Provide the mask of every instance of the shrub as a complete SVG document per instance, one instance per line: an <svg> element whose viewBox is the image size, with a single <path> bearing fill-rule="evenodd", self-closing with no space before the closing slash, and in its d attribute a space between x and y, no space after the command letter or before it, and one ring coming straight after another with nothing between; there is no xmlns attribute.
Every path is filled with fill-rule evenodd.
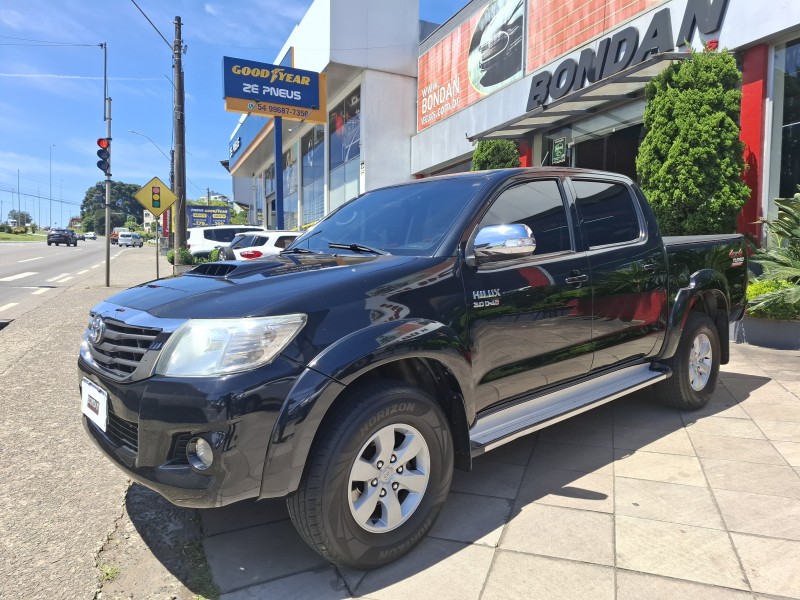
<svg viewBox="0 0 800 600"><path fill-rule="evenodd" d="M741 76L733 56L724 51L706 51L692 54L687 60L676 61L645 86L647 102L644 115L645 137L640 146L635 165L642 189L650 202L663 235L683 235L729 233L735 230L738 212L751 193L741 178L744 170L743 144L739 139L740 134Z"/></svg>
<svg viewBox="0 0 800 600"><path fill-rule="evenodd" d="M800 319L800 302L792 303L774 293L793 288L794 284L786 280L769 279L752 282L748 287L747 292L748 305L747 314L754 317L779 320L793 320ZM765 303L763 299L770 293L777 299L770 303Z"/></svg>
<svg viewBox="0 0 800 600"><path fill-rule="evenodd" d="M519 152L516 145L513 141L499 139L497 140L483 140L479 141L473 155L473 171L502 168L516 167L520 166Z"/></svg>
<svg viewBox="0 0 800 600"><path fill-rule="evenodd" d="M26 234L27 232L27 228L23 226L17 226L12 229L11 233L14 234Z"/></svg>
<svg viewBox="0 0 800 600"><path fill-rule="evenodd" d="M0 233L11 233L12 229L9 225L5 224L0 224Z"/></svg>
<svg viewBox="0 0 800 600"><path fill-rule="evenodd" d="M197 264L193 256L187 248L183 247L179 249L179 255L180 263L186 265L190 265ZM175 253L175 249L170 249L167 253L166 257L169 263L174 265Z"/></svg>
<svg viewBox="0 0 800 600"><path fill-rule="evenodd" d="M770 286L760 293L748 291L748 297L753 294L753 305L748 308L748 314L769 318L786 320L791 319L800 319L800 192L792 198L775 200L778 210L777 218L764 221L769 234L769 243L767 251L760 251L751 259L762 266L763 272L755 283L750 286L760 290L759 283Z"/></svg>

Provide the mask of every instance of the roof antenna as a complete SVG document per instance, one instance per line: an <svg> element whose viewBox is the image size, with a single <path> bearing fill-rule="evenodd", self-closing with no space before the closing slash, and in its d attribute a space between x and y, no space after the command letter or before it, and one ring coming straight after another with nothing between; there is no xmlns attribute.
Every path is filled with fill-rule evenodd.
<svg viewBox="0 0 800 600"><path fill-rule="evenodd" d="M549 151L548 151L543 158L541 162L541 166L545 166L545 163L549 156Z"/></svg>

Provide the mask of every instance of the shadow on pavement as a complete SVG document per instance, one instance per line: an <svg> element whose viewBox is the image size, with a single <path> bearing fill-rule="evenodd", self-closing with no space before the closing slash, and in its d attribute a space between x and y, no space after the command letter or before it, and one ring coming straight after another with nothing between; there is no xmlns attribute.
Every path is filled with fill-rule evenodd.
<svg viewBox="0 0 800 600"><path fill-rule="evenodd" d="M333 567L305 545L290 523L283 499L245 501L217 509L198 511L203 523L203 543L214 580L222 593L230 593L230 598L270 597L303 598L312 593L318 600L368 595L418 575L438 586L437 574L460 572L468 579L471 571L482 571L474 563L475 553L489 554L502 542L506 548L508 527L531 505L576 508L608 514L614 514L613 465L641 450L670 453L657 448L671 435L705 417L739 409L739 400L720 384L711 401L701 411L683 412L659 405L646 389L510 443L475 460L472 473L456 472L448 500L428 537L406 556L385 567L368 572ZM189 569L179 547L198 532L191 518L194 512L173 507L154 493L135 485L128 497L128 509L135 526L156 557L181 581L192 581ZM734 378L738 398L743 399L772 380L767 378L724 373L729 383ZM187 531L169 531L184 526ZM615 475L636 478L635 474Z"/></svg>

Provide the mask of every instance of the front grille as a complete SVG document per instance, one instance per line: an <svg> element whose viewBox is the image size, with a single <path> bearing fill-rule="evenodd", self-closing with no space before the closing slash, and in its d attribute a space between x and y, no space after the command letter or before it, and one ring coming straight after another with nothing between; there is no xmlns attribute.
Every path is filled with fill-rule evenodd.
<svg viewBox="0 0 800 600"><path fill-rule="evenodd" d="M119 378L124 378L133 373L161 330L156 329L130 326L122 322L110 319L105 319L106 328L101 342L98 346L89 341L90 353L97 365Z"/></svg>
<svg viewBox="0 0 800 600"><path fill-rule="evenodd" d="M131 422L123 419L114 413L110 403L109 402L108 418L106 430L106 436L118 445L126 446L134 452L138 452L138 423Z"/></svg>

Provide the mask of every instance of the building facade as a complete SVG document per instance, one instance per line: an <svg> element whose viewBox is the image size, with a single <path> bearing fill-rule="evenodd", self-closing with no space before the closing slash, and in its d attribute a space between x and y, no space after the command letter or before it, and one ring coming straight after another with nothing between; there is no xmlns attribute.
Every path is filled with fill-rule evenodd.
<svg viewBox="0 0 800 600"><path fill-rule="evenodd" d="M774 212L774 198L792 196L800 183L800 0L770 0L769 4L738 0L472 0L439 28L419 21L417 2L377 3L360 0L317 0L287 41L276 62L328 74L327 124L319 125L283 121L284 215L287 228L305 227L361 192L412 178L468 170L476 140L498 138L516 140L524 166L557 165L605 169L635 177L635 158L643 135L644 85L668 65L707 45L732 51L743 73L741 123L747 169L744 177L753 192L740 217L739 229L759 238L762 234L755 221ZM228 145L235 200L258 208L274 206L274 159L272 120L251 116L242 118ZM274 210L267 210L266 224L275 226Z"/></svg>
<svg viewBox="0 0 800 600"><path fill-rule="evenodd" d="M346 201L365 191L409 179L411 171L411 138L416 131L415 116L416 72L420 37L434 28L419 21L417 2L366 2L362 0L315 0L273 63L326 74L327 81L327 124L311 124L283 119L282 130L283 147L278 158L283 166L284 226L288 229L307 227ZM242 117L230 140L228 169L233 175L234 202L251 206L251 214L259 214L258 222L275 228L275 176L274 121L269 118L247 115Z"/></svg>
<svg viewBox="0 0 800 600"><path fill-rule="evenodd" d="M636 179L635 158L643 135L644 85L671 62L685 57L690 50L702 50L704 44L732 51L743 73L741 123L747 169L745 178L752 192L739 221L739 229L759 238L762 233L754 221L773 212L774 198L794 195L800 180L800 1L788 0L754 3L747 0L573 0L557 3L546 0L474 0L420 45L416 134L412 140L412 174L418 176L468 169L475 140L501 138L517 140L523 165L560 165L615 170Z"/></svg>

